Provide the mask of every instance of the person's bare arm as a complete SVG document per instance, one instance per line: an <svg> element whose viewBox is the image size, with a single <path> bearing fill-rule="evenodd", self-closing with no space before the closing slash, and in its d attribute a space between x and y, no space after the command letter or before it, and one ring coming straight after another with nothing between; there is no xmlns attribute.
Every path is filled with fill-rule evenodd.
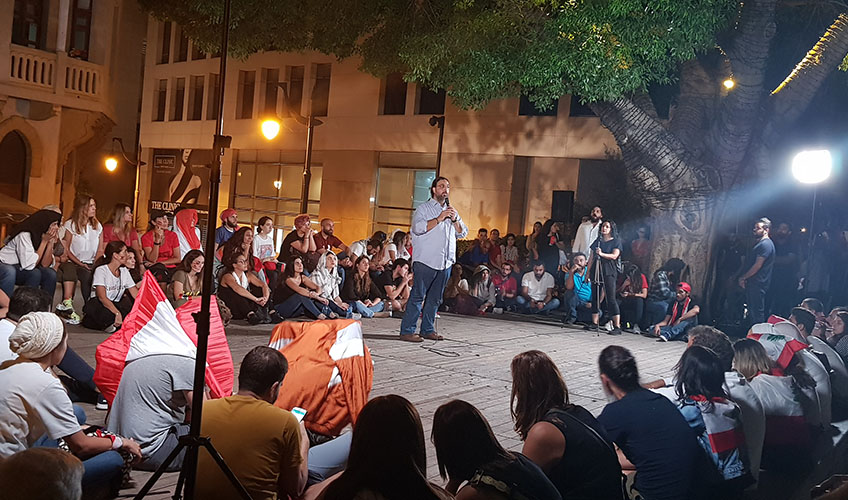
<svg viewBox="0 0 848 500"><path fill-rule="evenodd" d="M139 290L137 286L134 286L127 289L133 299L135 299L137 296L139 292Z"/></svg>
<svg viewBox="0 0 848 500"><path fill-rule="evenodd" d="M167 266L170 265L179 264L181 261L181 252L179 246L175 246L173 250L172 257L163 261L163 264Z"/></svg>
<svg viewBox="0 0 848 500"><path fill-rule="evenodd" d="M303 254L307 253L309 250L309 232L302 235L298 232L298 239L291 242L291 247L299 252ZM313 240L312 240L314 245L314 238Z"/></svg>
<svg viewBox="0 0 848 500"><path fill-rule="evenodd" d="M691 307L688 311L679 318L676 323L680 324L680 322L688 320L694 317L699 314L700 310L699 305L694 305L696 306Z"/></svg>
<svg viewBox="0 0 848 500"><path fill-rule="evenodd" d="M222 277L220 282L221 286L225 286L229 288L239 295L252 301L253 302L258 302L259 298L255 296L248 290L241 286L234 278L231 273L227 273Z"/></svg>
<svg viewBox="0 0 848 500"><path fill-rule="evenodd" d="M522 453L541 468L546 473L550 473L553 469L560 461L565 453L566 443L564 435L552 424L548 422L538 422L531 427L524 442Z"/></svg>
<svg viewBox="0 0 848 500"><path fill-rule="evenodd" d="M119 310L115 306L111 300L109 300L106 294L106 289L103 285L99 285L95 287L95 291L96 297L101 303L104 307L115 315L115 325L118 325L122 324L122 316Z"/></svg>
<svg viewBox="0 0 848 500"><path fill-rule="evenodd" d="M79 458L84 460L104 452L112 449L113 443L112 439L105 437L96 437L86 436L81 430L63 438L72 454ZM142 457L139 445L132 438L121 438L122 444L121 449L125 450L135 457L134 461L139 461Z"/></svg>
<svg viewBox="0 0 848 500"><path fill-rule="evenodd" d="M546 291L546 296L544 302L546 306L552 299L553 297L553 288L548 288Z"/></svg>
<svg viewBox="0 0 848 500"><path fill-rule="evenodd" d="M248 272L247 274L249 283L262 289L262 296L266 303L270 295L270 289L267 284L267 283L263 281L257 276L253 273Z"/></svg>
<svg viewBox="0 0 848 500"><path fill-rule="evenodd" d="M646 299L647 297L648 292L648 288L642 288L642 290L638 293L632 295L632 296L641 298Z"/></svg>
<svg viewBox="0 0 848 500"><path fill-rule="evenodd" d="M761 268L765 260L765 258L759 255L750 269L739 278L739 284L744 288L746 280L755 275Z"/></svg>

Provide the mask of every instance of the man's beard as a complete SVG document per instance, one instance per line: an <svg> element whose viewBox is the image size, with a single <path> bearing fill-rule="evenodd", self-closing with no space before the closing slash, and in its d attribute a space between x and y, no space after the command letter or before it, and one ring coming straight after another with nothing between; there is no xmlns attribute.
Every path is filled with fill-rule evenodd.
<svg viewBox="0 0 848 500"><path fill-rule="evenodd" d="M590 220L594 223L598 222L600 219L601 218L593 214L591 215L590 216Z"/></svg>
<svg viewBox="0 0 848 500"><path fill-rule="evenodd" d="M237 227L237 223L231 223L230 221L226 221L226 226L229 228L235 229Z"/></svg>
<svg viewBox="0 0 848 500"><path fill-rule="evenodd" d="M323 230L324 234L328 236L332 236L334 231L332 228L328 230Z"/></svg>

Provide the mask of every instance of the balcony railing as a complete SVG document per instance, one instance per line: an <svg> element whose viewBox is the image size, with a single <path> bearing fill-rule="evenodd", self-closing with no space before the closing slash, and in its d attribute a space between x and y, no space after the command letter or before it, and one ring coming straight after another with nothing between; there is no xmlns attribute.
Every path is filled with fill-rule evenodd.
<svg viewBox="0 0 848 500"><path fill-rule="evenodd" d="M36 86L41 88L52 89L54 80L54 69L56 65L56 55L38 50L20 46L11 45L11 72L10 77L12 81Z"/></svg>
<svg viewBox="0 0 848 500"><path fill-rule="evenodd" d="M61 53L53 53L12 44L10 52L10 68L9 81L29 87L48 91L56 95L64 95L81 96L99 99L104 96L103 66L73 58Z"/></svg>

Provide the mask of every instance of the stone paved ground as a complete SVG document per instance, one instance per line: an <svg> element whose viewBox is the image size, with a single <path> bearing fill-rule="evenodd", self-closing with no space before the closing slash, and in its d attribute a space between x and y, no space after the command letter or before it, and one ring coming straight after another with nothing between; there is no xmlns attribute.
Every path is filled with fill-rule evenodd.
<svg viewBox="0 0 848 500"><path fill-rule="evenodd" d="M509 449L520 450L521 443L513 428L509 410L510 379L509 364L514 355L529 349L543 350L556 362L565 377L572 401L597 415L606 402L597 375L597 356L602 348L611 344L623 345L631 350L637 359L643 380L667 377L685 347L683 343L659 343L644 337L627 333L616 337L560 326L552 323L510 321L503 319L466 317L443 314L436 327L448 339L442 342L408 343L397 340L400 319L363 320L363 330L375 364L372 397L394 393L402 395L415 404L421 416L428 441L428 475L440 484L434 451L429 439L433 414L438 406L452 399L463 399L478 407L488 420L501 443ZM271 326L232 325L226 329L236 368L248 349L268 342ZM93 366L95 348L107 335L72 326L69 344ZM160 479L149 498L166 499L172 495L178 474L170 473ZM102 423L105 414L88 405L86 409L91 423ZM138 488L151 474L134 471L133 478ZM133 490L122 490L123 495L132 496Z"/></svg>

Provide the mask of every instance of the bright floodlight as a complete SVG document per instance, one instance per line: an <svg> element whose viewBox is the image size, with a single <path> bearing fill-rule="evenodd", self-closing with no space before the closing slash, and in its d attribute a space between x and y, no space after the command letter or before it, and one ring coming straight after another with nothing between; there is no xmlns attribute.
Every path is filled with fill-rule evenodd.
<svg viewBox="0 0 848 500"><path fill-rule="evenodd" d="M115 171L118 165L117 159L113 157L108 157L105 161L105 168L110 172L111 172Z"/></svg>
<svg viewBox="0 0 848 500"><path fill-rule="evenodd" d="M727 78L727 79L723 81L723 85L726 89L730 90L731 89L735 86L735 81L731 78Z"/></svg>
<svg viewBox="0 0 848 500"><path fill-rule="evenodd" d="M811 151L802 151L795 155L792 162L792 173L796 180L805 184L817 184L823 182L830 176L832 167L832 158L829 150L813 150Z"/></svg>
<svg viewBox="0 0 848 500"><path fill-rule="evenodd" d="M278 120L269 119L262 122L261 129L262 133L267 140L272 140L279 134L280 128L280 124Z"/></svg>

